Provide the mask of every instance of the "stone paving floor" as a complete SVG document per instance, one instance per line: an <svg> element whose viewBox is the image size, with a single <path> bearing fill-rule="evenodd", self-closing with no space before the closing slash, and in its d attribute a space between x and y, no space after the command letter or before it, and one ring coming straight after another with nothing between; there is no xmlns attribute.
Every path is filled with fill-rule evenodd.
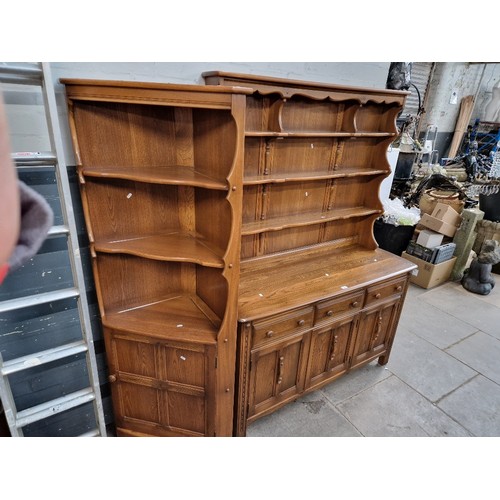
<svg viewBox="0 0 500 500"><path fill-rule="evenodd" d="M247 437L318 437L322 436L339 437L494 437L500 436L500 284L487 296L476 295L465 290L459 283L448 282L428 291L411 284L402 313L389 362L384 368L374 362L358 370L353 371L323 388L305 396L250 425L247 432Z"/></svg>

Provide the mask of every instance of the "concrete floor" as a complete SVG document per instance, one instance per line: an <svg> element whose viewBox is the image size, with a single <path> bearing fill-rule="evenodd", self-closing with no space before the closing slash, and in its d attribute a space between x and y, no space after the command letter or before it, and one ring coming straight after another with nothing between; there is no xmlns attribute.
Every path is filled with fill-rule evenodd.
<svg viewBox="0 0 500 500"><path fill-rule="evenodd" d="M487 297L469 293L458 283L449 282L428 291L411 284L402 313L389 362L384 368L374 362L358 370L354 370L323 388L301 398L250 425L247 432L247 437L292 437L307 436L354 437L358 436L385 437L475 436L480 437L500 436L500 283Z"/></svg>

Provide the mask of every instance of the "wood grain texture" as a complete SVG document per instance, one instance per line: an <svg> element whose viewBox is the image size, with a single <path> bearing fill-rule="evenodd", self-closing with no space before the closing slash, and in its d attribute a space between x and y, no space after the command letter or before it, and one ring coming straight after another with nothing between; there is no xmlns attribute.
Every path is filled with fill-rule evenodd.
<svg viewBox="0 0 500 500"><path fill-rule="evenodd" d="M381 364L387 362L413 264L378 248L373 235L373 223L383 210L378 194L381 181L390 173L386 149L396 134L395 119L408 93L215 72L205 75L209 87L129 82L66 80L72 136L76 149L85 216L91 242L96 287L105 330L118 435L196 436L245 435L248 423L378 357Z"/></svg>
<svg viewBox="0 0 500 500"><path fill-rule="evenodd" d="M265 76L216 71L209 71L201 74L208 85L232 86L239 85L251 88L264 95L278 92L283 97L290 97L297 94L315 99L347 100L352 99L364 103L371 100L381 103L397 103L402 106L406 97L411 92L385 89L371 89L360 87L340 85Z"/></svg>
<svg viewBox="0 0 500 500"><path fill-rule="evenodd" d="M269 315L340 294L360 289L368 285L393 276L403 275L415 268L411 263L381 249L373 251L356 246L332 250L331 245L325 245L314 252L310 249L265 259L256 259L243 263L240 281L239 310L239 320L243 322L265 317Z"/></svg>
<svg viewBox="0 0 500 500"><path fill-rule="evenodd" d="M250 89L230 90L214 87L100 81L66 80L72 135L77 154L80 186L93 257L93 266L112 380L112 390L118 435L201 436L231 435L233 418L238 283L242 200L242 164L244 148L245 95Z"/></svg>
<svg viewBox="0 0 500 500"><path fill-rule="evenodd" d="M379 249L373 235L373 222L383 212L378 192L381 182L390 172L386 150L396 134L395 120L407 94L390 91L352 88L246 75L211 72L204 75L207 82L222 85L244 84L253 87L254 95L247 99L241 255L242 259L238 303L239 332L235 435L244 436L248 424L274 411L307 392L315 390L378 357L381 365L387 362L413 264Z"/></svg>
<svg viewBox="0 0 500 500"><path fill-rule="evenodd" d="M164 184L186 186L194 186L212 189L227 191L227 184L222 181L220 182L212 178L197 171L193 167L179 166L175 165L173 166L141 167L140 169L127 167L87 167L82 170L82 174L87 177L103 178L110 179L124 179L147 183Z"/></svg>
<svg viewBox="0 0 500 500"><path fill-rule="evenodd" d="M205 239L199 235L187 233L172 232L167 234L154 234L150 236L138 237L127 239L97 242L94 246L95 250L99 252L114 253L124 253L152 259L179 262L190 262L210 267L223 268L222 251L216 248Z"/></svg>
<svg viewBox="0 0 500 500"><path fill-rule="evenodd" d="M171 296L153 303L134 308L126 309L112 313L108 313L103 320L104 325L115 330L145 335L157 338L180 341L188 341L198 343L215 343L215 337L220 322L213 314L207 315L207 306L200 303L201 299L195 296L172 294Z"/></svg>

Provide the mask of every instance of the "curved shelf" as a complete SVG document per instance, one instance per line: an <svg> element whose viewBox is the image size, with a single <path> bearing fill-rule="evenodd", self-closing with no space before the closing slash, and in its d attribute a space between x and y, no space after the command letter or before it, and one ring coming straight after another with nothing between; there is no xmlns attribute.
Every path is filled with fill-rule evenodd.
<svg viewBox="0 0 500 500"><path fill-rule="evenodd" d="M242 228L242 236L249 235L272 231L278 231L288 228L319 224L336 220L347 219L383 213L381 210L364 207L353 207L339 210L333 210L330 212L320 212L285 216L256 222L247 223L243 223Z"/></svg>
<svg viewBox="0 0 500 500"><path fill-rule="evenodd" d="M101 167L97 166L81 168L81 172L85 177L124 179L129 180L147 183L178 185L185 185L217 190L228 191L228 185L226 181L220 181L199 172L193 167L179 166L176 165L172 166L138 167L122 166L124 167Z"/></svg>
<svg viewBox="0 0 500 500"><path fill-rule="evenodd" d="M354 138L357 137L371 137L375 138L382 137L394 137L398 134L391 132L288 132L256 131L245 131L245 137L273 137L277 138L294 137L311 138L320 137L333 137L331 138L340 137Z"/></svg>
<svg viewBox="0 0 500 500"><path fill-rule="evenodd" d="M199 297L195 295L179 293L164 297L153 303L140 305L123 310L110 312L104 315L102 321L106 327L137 334L145 334L163 339L201 343L215 343L217 334L220 326L220 321L217 317Z"/></svg>
<svg viewBox="0 0 500 500"><path fill-rule="evenodd" d="M243 185L254 185L278 183L323 180L337 178L342 178L366 176L372 176L384 174L388 174L389 170L378 169L376 170L363 170L352 168L341 168L335 171L323 172L291 173L250 176L244 178Z"/></svg>
<svg viewBox="0 0 500 500"><path fill-rule="evenodd" d="M202 237L188 233L176 232L172 233L148 236L134 237L120 240L96 242L94 244L94 248L97 252L112 253L123 253L156 260L178 262L188 262L202 265L207 267L224 268L224 264L221 251L217 251L217 249Z"/></svg>

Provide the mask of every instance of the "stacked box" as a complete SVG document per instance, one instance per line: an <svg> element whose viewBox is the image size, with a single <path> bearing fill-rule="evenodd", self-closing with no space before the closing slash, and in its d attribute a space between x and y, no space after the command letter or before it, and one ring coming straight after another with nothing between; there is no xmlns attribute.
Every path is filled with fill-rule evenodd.
<svg viewBox="0 0 500 500"><path fill-rule="evenodd" d="M421 245L428 248L433 248L437 246L441 245L442 241L443 241L444 235L428 229L423 229L425 230L421 230L416 240L417 244Z"/></svg>
<svg viewBox="0 0 500 500"><path fill-rule="evenodd" d="M418 258L426 262L433 264L441 263L452 258L456 247L456 243L448 243L432 248L428 248L413 241L411 241L406 250L407 254Z"/></svg>
<svg viewBox="0 0 500 500"><path fill-rule="evenodd" d="M420 224L438 233L440 233L446 236L453 237L457 230L457 228L460 224L461 220L461 215L448 205L438 202L431 215L427 214L423 215L420 221Z"/></svg>
<svg viewBox="0 0 500 500"><path fill-rule="evenodd" d="M460 214L449 205L441 203L437 203L431 215L436 218L446 223L456 227L460 226L461 218Z"/></svg>
<svg viewBox="0 0 500 500"><path fill-rule="evenodd" d="M435 254L432 263L434 264L438 264L452 258L454 254L456 247L456 243L446 243L448 244L441 245L435 248Z"/></svg>
<svg viewBox="0 0 500 500"><path fill-rule="evenodd" d="M410 241L406 250L407 254L417 257L427 262L431 262L433 258L434 254L434 249L423 246L414 241Z"/></svg>
<svg viewBox="0 0 500 500"><path fill-rule="evenodd" d="M432 264L424 261L403 251L402 257L416 264L419 267L413 271L409 281L421 287L426 289L434 287L442 283L446 282L449 278L457 258L453 257L446 261L439 264Z"/></svg>

